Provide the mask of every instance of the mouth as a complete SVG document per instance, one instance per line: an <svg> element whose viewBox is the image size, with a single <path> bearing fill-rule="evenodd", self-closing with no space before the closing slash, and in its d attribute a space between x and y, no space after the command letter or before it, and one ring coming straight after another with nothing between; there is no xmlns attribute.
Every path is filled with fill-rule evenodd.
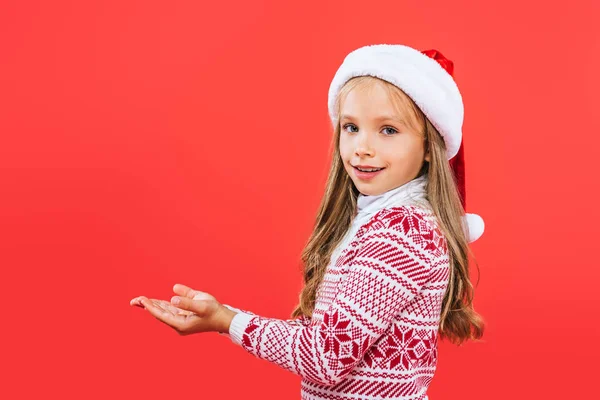
<svg viewBox="0 0 600 400"><path fill-rule="evenodd" d="M359 171L362 172L377 172L383 169L384 169L384 167L358 166L353 166L354 169Z"/></svg>
<svg viewBox="0 0 600 400"><path fill-rule="evenodd" d="M372 179L383 171L386 168L371 167L373 168L365 168L361 167L353 166L354 174L357 178L363 181L366 181Z"/></svg>

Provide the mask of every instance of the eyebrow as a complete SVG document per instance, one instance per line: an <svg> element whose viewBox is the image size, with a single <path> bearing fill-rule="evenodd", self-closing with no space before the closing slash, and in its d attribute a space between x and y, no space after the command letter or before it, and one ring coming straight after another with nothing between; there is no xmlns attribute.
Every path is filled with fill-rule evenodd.
<svg viewBox="0 0 600 400"><path fill-rule="evenodd" d="M401 119L394 116L387 115L383 115L376 118L375 117L375 121L381 121L388 120L395 121L402 124L406 123ZM344 119L348 119L352 120L356 118L352 116L347 114L343 114L340 118L340 121Z"/></svg>

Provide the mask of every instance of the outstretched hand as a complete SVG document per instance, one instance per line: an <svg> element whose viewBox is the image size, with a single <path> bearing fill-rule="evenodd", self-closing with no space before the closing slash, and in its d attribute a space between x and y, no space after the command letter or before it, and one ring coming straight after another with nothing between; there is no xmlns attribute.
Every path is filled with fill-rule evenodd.
<svg viewBox="0 0 600 400"><path fill-rule="evenodd" d="M130 305L145 308L149 313L162 322L173 328L181 335L186 335L203 332L212 332L212 331L224 333L228 332L230 323L235 313L227 308L217 301L215 297L205 292L194 290L184 285L177 284L173 286L173 291L179 296L173 296L170 302L164 300L150 299L144 296L140 296L135 298L130 301Z"/></svg>

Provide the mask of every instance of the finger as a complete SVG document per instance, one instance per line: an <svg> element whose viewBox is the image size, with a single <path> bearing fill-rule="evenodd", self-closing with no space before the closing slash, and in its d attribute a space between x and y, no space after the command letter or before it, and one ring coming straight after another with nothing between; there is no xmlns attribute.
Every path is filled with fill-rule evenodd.
<svg viewBox="0 0 600 400"><path fill-rule="evenodd" d="M208 306L209 302L201 300L194 300L184 297L174 296L171 300L176 306L184 310L190 311L200 316L204 316L208 311Z"/></svg>
<svg viewBox="0 0 600 400"><path fill-rule="evenodd" d="M200 292L195 290L187 286L180 284L175 284L173 288L174 293L175 293L183 297L186 297L192 299L198 294L202 292Z"/></svg>
<svg viewBox="0 0 600 400"><path fill-rule="evenodd" d="M184 285L176 284L173 289L175 293L181 295L179 296L190 298L194 300L211 300L215 298L208 293L192 289Z"/></svg>
<svg viewBox="0 0 600 400"><path fill-rule="evenodd" d="M173 314L158 307L152 302L147 299L142 299L141 301L144 306L149 313L162 322L170 326L179 330L182 325L184 317L178 316L173 315Z"/></svg>
<svg viewBox="0 0 600 400"><path fill-rule="evenodd" d="M138 296L130 301L130 305L133 306L141 307L143 308L141 301L142 298L145 298L145 296Z"/></svg>

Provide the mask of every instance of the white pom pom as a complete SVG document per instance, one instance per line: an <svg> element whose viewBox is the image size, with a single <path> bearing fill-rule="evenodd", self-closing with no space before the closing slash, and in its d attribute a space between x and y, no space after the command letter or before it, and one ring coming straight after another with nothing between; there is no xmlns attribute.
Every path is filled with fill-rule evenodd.
<svg viewBox="0 0 600 400"><path fill-rule="evenodd" d="M464 217L466 224L468 228L468 243L473 242L480 238L484 231L485 225L483 219L479 215L470 213L466 213Z"/></svg>

